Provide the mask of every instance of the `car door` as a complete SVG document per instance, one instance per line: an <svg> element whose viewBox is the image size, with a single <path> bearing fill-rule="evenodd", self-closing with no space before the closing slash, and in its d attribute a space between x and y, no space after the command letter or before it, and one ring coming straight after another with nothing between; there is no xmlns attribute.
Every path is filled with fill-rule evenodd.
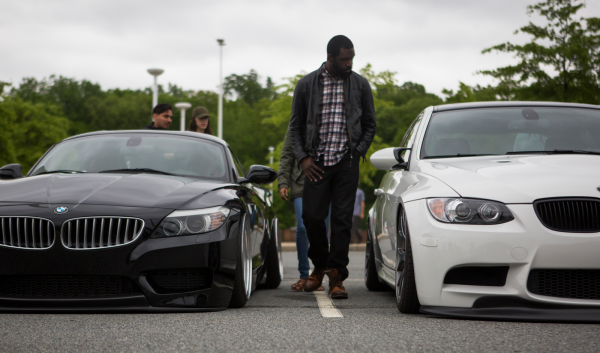
<svg viewBox="0 0 600 353"><path fill-rule="evenodd" d="M396 252L398 240L402 249L404 245L404 239L398 239L397 223L398 219L398 207L401 201L400 195L405 191L410 183L406 182L411 178L410 171L402 169L397 170L391 170L386 173L385 183L382 186L382 193L380 196L383 204L380 216L380 222L382 226L382 241L380 241L380 246L383 264L388 267L394 268L396 259ZM423 112L413 122L407 131L399 147L412 147L413 145L423 117ZM404 151L402 155L403 160L409 161L411 151Z"/></svg>

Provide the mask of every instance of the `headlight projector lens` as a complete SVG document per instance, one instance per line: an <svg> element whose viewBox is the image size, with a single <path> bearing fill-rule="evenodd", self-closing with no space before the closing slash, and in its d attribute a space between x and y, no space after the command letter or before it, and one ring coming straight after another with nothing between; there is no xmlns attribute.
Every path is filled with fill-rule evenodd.
<svg viewBox="0 0 600 353"><path fill-rule="evenodd" d="M191 216L187 218L186 223L188 229L193 233L199 233L205 231L205 230L210 223L210 217L205 215L194 215L196 216ZM208 220L205 218L209 218Z"/></svg>
<svg viewBox="0 0 600 353"><path fill-rule="evenodd" d="M176 219L168 219L164 221L162 226L164 234L168 236L175 236L180 234L183 228L182 222L180 220Z"/></svg>
<svg viewBox="0 0 600 353"><path fill-rule="evenodd" d="M484 204L479 207L478 211L480 218L486 222L495 222L500 218L501 214L501 212L498 207L492 204Z"/></svg>

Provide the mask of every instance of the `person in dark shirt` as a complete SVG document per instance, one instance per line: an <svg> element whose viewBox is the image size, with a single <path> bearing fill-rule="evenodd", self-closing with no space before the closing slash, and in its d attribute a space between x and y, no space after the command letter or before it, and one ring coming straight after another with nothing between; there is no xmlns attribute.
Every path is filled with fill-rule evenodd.
<svg viewBox="0 0 600 353"><path fill-rule="evenodd" d="M142 129L161 130L168 130L172 122L173 113L173 109L171 105L166 103L162 103L153 108L153 122Z"/></svg>

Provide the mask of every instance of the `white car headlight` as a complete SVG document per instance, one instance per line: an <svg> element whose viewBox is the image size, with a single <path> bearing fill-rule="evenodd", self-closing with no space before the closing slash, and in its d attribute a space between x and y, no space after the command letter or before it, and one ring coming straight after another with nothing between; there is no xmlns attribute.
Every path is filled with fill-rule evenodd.
<svg viewBox="0 0 600 353"><path fill-rule="evenodd" d="M227 219L231 210L223 206L210 208L194 210L176 211L167 216L159 225L152 235L152 237L163 237L193 235L213 231L221 227Z"/></svg>
<svg viewBox="0 0 600 353"><path fill-rule="evenodd" d="M478 224L484 224L488 225L505 223L514 220L514 217L508 208L504 204L493 201L472 199L456 198L434 198L432 199L427 199L428 208L434 218L440 222L449 223Z"/></svg>

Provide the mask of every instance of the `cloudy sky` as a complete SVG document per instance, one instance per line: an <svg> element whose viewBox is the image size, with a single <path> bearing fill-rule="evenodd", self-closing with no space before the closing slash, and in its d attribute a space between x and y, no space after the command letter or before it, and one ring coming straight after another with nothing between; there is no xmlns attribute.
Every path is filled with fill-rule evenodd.
<svg viewBox="0 0 600 353"><path fill-rule="evenodd" d="M352 39L356 51L355 70L371 63L375 71L395 70L399 82L411 81L424 84L428 91L439 94L443 88L456 89L459 80L471 85L492 83L489 78L474 74L477 70L493 68L515 62L511 56L496 54L481 55L481 49L507 41L524 42L528 37L512 33L529 21L543 25L541 17L526 15L526 6L537 0L393 0L347 0L343 1L283 0L160 1L152 0L37 0L0 0L0 80L18 84L23 77L43 78L53 74L96 82L104 88L143 88L151 85L152 79L145 69L152 67L162 68L166 72L158 79L161 84L174 83L186 89L216 90L219 82L219 50L216 39L224 38L226 42L223 53L224 76L234 73L243 74L254 68L263 78L269 76L279 83L286 77L316 69L326 57L326 44L333 35L343 34ZM600 0L587 0L587 6L578 14L587 17L600 15Z"/></svg>

